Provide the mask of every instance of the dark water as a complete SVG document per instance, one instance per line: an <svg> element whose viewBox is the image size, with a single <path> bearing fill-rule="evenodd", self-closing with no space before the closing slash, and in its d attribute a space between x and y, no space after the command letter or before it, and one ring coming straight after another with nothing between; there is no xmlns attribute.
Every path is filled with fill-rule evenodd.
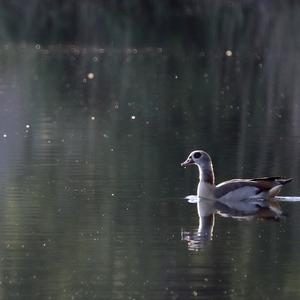
<svg viewBox="0 0 300 300"><path fill-rule="evenodd" d="M283 210L290 216L282 222L241 221L217 217L212 240L201 247L193 247L185 240L197 235L198 219L195 206L182 200L184 196L195 192L197 181L197 170L193 168L184 170L179 166L191 150L201 148L209 152L214 160L217 182L232 178L277 175L296 178L284 191L284 195L299 195L300 172L299 93L300 66L297 54L286 56L272 53L233 53L231 57L221 51L201 52L193 51L189 53L158 48L133 49L56 47L44 48L38 45L14 46L9 44L0 48L0 196L0 299L255 299L295 299L300 297L299 277L300 271L300 228L299 223L300 205L296 203L283 203Z"/></svg>

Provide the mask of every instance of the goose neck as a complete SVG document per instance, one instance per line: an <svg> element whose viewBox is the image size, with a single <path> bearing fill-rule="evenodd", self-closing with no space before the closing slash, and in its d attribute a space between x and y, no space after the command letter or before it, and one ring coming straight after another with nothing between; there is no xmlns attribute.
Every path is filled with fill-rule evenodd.
<svg viewBox="0 0 300 300"><path fill-rule="evenodd" d="M200 182L208 183L212 185L215 185L215 180L213 168L212 164L202 167L198 165L199 171L199 178Z"/></svg>

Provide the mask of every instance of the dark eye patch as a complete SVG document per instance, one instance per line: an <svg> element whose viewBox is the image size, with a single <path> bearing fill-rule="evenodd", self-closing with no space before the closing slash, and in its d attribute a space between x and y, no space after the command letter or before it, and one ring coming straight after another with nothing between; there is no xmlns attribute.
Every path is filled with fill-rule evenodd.
<svg viewBox="0 0 300 300"><path fill-rule="evenodd" d="M201 153L199 152L196 152L196 154L195 152L193 156L195 156L193 157L197 159L201 157Z"/></svg>

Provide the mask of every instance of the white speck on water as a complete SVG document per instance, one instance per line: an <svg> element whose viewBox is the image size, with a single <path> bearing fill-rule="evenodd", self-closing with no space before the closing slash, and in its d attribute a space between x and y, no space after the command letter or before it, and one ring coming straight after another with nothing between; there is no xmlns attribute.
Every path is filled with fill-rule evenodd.
<svg viewBox="0 0 300 300"><path fill-rule="evenodd" d="M30 128L30 125L28 124L27 123L25 127L28 129Z"/></svg>
<svg viewBox="0 0 300 300"><path fill-rule="evenodd" d="M131 118L133 120L137 119L136 118L136 116L132 115Z"/></svg>
<svg viewBox="0 0 300 300"><path fill-rule="evenodd" d="M89 77L87 78L91 80L94 79L95 76L94 73L90 73L92 72L88 73L87 77Z"/></svg>
<svg viewBox="0 0 300 300"><path fill-rule="evenodd" d="M114 148L111 148L110 151L113 152L114 152Z"/></svg>
<svg viewBox="0 0 300 300"><path fill-rule="evenodd" d="M108 135L104 133L103 136L104 138L108 138L109 136Z"/></svg>
<svg viewBox="0 0 300 300"><path fill-rule="evenodd" d="M174 78L177 79L180 77L177 75L175 75Z"/></svg>
<svg viewBox="0 0 300 300"><path fill-rule="evenodd" d="M116 195L113 193L110 195L113 197Z"/></svg>
<svg viewBox="0 0 300 300"><path fill-rule="evenodd" d="M233 53L232 52L231 50L226 50L225 55L229 57L231 57Z"/></svg>
<svg viewBox="0 0 300 300"><path fill-rule="evenodd" d="M95 116L91 116L91 120L95 120Z"/></svg>
<svg viewBox="0 0 300 300"><path fill-rule="evenodd" d="M4 133L3 136L3 138L7 138L7 134Z"/></svg>
<svg viewBox="0 0 300 300"><path fill-rule="evenodd" d="M195 298L198 294L198 292L197 291L193 291L193 296L195 296Z"/></svg>

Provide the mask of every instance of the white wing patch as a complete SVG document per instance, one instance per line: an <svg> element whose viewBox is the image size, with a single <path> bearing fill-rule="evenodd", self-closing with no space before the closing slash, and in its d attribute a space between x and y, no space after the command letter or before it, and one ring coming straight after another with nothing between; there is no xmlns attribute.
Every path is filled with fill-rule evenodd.
<svg viewBox="0 0 300 300"><path fill-rule="evenodd" d="M261 193L257 194L259 191L260 190L256 187L252 186L244 186L227 193L218 199L220 201L225 203L235 201L241 201L250 198L254 197L258 197L261 198Z"/></svg>

